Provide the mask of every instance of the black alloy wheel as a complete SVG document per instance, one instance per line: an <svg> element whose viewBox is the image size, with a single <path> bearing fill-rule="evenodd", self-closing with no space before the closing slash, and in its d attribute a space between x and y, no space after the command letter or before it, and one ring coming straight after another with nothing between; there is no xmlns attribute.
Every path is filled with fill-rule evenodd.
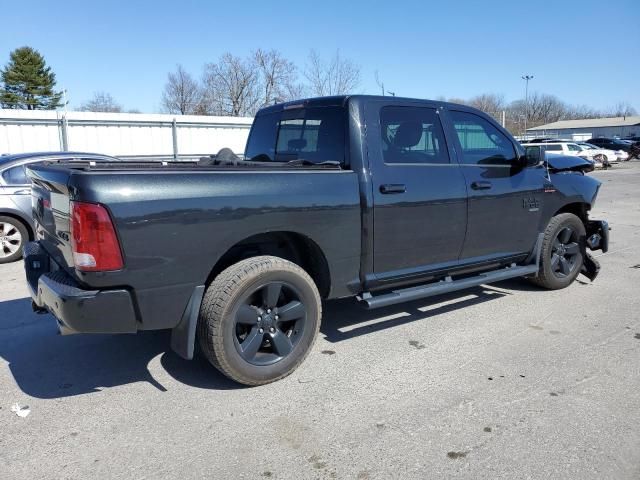
<svg viewBox="0 0 640 480"><path fill-rule="evenodd" d="M552 244L551 257L551 268L554 275L559 278L564 278L571 275L577 267L580 256L580 246L578 242L579 237L577 232L573 230L571 226L566 226L558 232Z"/></svg>
<svg viewBox="0 0 640 480"><path fill-rule="evenodd" d="M234 316L235 344L237 350L241 357L247 362L258 366L271 365L284 359L291 353L302 336L304 332L307 315L307 310L302 300L302 296L298 289L289 283L281 282L270 282L251 292L243 298Z"/></svg>

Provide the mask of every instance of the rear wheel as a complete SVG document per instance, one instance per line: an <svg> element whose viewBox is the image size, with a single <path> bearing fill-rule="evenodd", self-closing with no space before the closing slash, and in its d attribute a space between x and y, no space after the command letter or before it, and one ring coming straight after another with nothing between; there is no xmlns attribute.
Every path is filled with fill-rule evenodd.
<svg viewBox="0 0 640 480"><path fill-rule="evenodd" d="M569 286L579 274L583 264L586 233L583 223L576 215L569 213L563 213L552 218L545 230L541 252L540 270L537 277L530 279L534 283L548 289L560 289Z"/></svg>
<svg viewBox="0 0 640 480"><path fill-rule="evenodd" d="M594 156L594 159L602 164L603 168L607 168L611 166L611 164L607 156L603 154L598 154Z"/></svg>
<svg viewBox="0 0 640 480"><path fill-rule="evenodd" d="M12 217L0 216L0 264L13 262L21 258L24 245L28 240L28 231L22 222Z"/></svg>
<svg viewBox="0 0 640 480"><path fill-rule="evenodd" d="M293 372L307 356L316 338L321 319L321 301L316 285L306 272L296 264L274 256L262 256L244 260L228 268L216 277L207 290L202 304L198 326L198 340L202 351L211 364L228 377L240 383L253 386L269 383L282 378Z"/></svg>

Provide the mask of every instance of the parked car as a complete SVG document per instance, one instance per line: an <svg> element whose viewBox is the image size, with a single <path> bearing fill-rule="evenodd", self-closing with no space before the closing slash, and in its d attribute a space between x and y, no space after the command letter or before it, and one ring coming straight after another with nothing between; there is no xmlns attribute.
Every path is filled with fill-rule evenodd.
<svg viewBox="0 0 640 480"><path fill-rule="evenodd" d="M581 272L593 281L600 267L587 251L608 249L608 225L588 217L602 183L583 173L593 166L579 157L557 157L542 163L540 155L527 155L517 141L491 117L471 107L433 101L371 96L341 96L296 101L264 108L256 114L245 149L246 161L225 156L212 164L81 164L31 165L38 241L26 245L25 270L35 310L52 312L62 333L133 333L139 330L172 329L171 347L181 356L192 359L196 340L209 362L234 381L249 385L267 384L294 372L310 351L319 330L323 299L355 296L368 308L382 307L515 277L528 277L541 288L558 289L570 285Z"/></svg>
<svg viewBox="0 0 640 480"><path fill-rule="evenodd" d="M585 158L594 159L605 164L607 163L611 164L623 160L628 160L629 156L625 151L621 150L615 151L592 145L586 142L579 142L571 140L561 139L556 139L539 142L554 146L547 149L548 152L569 155L576 155Z"/></svg>
<svg viewBox="0 0 640 480"><path fill-rule="evenodd" d="M634 145L630 143L614 138L606 138L602 137L600 138L592 138L586 141L587 143L611 150L617 151L621 150L625 152L629 155L629 159L640 154L640 149Z"/></svg>
<svg viewBox="0 0 640 480"><path fill-rule="evenodd" d="M615 163L619 161L625 161L629 160L629 154L622 150L615 151L607 149L585 142L577 142L575 143L583 149L583 153L585 158L592 158L601 161L608 161L612 163Z"/></svg>
<svg viewBox="0 0 640 480"><path fill-rule="evenodd" d="M38 162L47 161L51 162L65 160L102 161L118 161L115 157L90 153L68 152L41 152L37 153L28 153L0 156L0 264L14 261L21 258L24 244L29 240L34 238L34 229L32 219L31 190L31 183L26 174L26 166Z"/></svg>

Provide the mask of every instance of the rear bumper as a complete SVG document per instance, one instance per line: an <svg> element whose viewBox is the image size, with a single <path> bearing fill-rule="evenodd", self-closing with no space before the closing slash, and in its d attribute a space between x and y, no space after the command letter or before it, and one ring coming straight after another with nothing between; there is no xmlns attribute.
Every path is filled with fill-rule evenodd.
<svg viewBox="0 0 640 480"><path fill-rule="evenodd" d="M24 263L27 280L35 309L49 311L57 320L61 334L78 333L136 333L138 324L131 294L126 289L102 290L84 290L63 270L58 268L43 248L36 242L29 242L24 248Z"/></svg>

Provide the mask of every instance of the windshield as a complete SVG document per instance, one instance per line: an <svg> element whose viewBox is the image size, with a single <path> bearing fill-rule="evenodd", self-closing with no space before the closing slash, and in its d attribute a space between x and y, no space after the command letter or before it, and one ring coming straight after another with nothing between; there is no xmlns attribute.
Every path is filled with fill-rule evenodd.
<svg viewBox="0 0 640 480"><path fill-rule="evenodd" d="M252 127L245 151L246 159L254 161L266 161L287 162L301 160L317 163L334 161L344 163L345 157L345 139L346 119L345 110L341 107L309 107L262 114L257 116Z"/></svg>

